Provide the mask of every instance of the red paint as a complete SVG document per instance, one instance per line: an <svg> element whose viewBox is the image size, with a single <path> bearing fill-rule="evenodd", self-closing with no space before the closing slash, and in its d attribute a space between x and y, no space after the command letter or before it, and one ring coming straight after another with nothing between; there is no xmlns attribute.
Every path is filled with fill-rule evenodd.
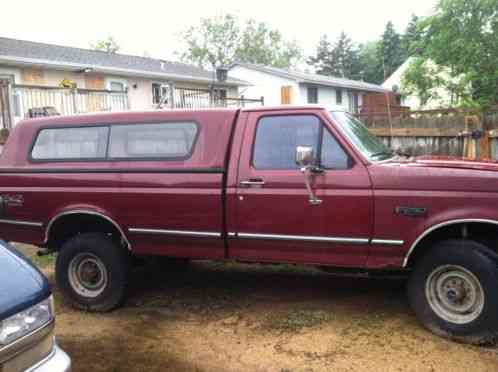
<svg viewBox="0 0 498 372"><path fill-rule="evenodd" d="M106 216L116 222L125 233L133 253L214 259L232 258L248 261L264 261L378 268L399 266L414 241L427 229L442 222L464 218L498 220L498 162L474 161L445 157L421 157L407 161L371 163L357 152L337 128L323 108L303 107L262 108L242 110L163 111L88 115L37 119L22 122L14 130L0 159L0 194L23 195L23 206L9 206L2 219L43 223L42 227L22 226L0 223L0 235L2 239L43 245L49 221L61 213L77 210L92 211ZM40 128L54 126L100 124L105 125L194 120L200 127L199 137L191 158L183 161L29 162L28 155L33 138ZM261 115L316 114L354 160L353 168L346 170L328 170L315 177L313 184L317 197L324 201L320 206L310 206L302 172L297 170L263 171L254 169L251 165L253 140L258 119ZM263 239L259 240L226 238L228 232L308 236L335 237L366 239L364 243L337 243ZM220 232L221 237L176 237L128 232L129 228L207 232ZM397 215L393 212L397 206L427 207L428 216L415 218ZM240 188L238 182L252 178L264 178L265 186L261 188ZM403 240L404 245L369 244L370 239ZM223 168L226 174L226 198L223 197ZM182 171L194 169L191 173L162 172L163 170Z"/></svg>

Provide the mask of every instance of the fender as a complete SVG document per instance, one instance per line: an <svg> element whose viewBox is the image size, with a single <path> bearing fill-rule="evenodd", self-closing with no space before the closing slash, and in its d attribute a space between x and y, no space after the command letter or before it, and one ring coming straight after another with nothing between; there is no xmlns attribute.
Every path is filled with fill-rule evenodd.
<svg viewBox="0 0 498 372"><path fill-rule="evenodd" d="M78 214L84 214L88 215L97 216L106 220L112 224L120 233L127 246L128 250L131 250L131 245L128 239L123 230L116 221L106 215L102 213L91 210L83 209L74 209L70 210L67 210L59 213L53 217L49 221L45 230L45 234L44 243L47 244L51 228L56 221L62 217L69 215Z"/></svg>
<svg viewBox="0 0 498 372"><path fill-rule="evenodd" d="M402 267L406 268L411 255L415 250L418 244L427 236L431 233L443 227L456 224L467 223L484 223L489 224L498 225L498 221L489 219L481 219L475 218L477 219L458 219L450 220L433 225L427 229L417 237L406 254L403 261Z"/></svg>

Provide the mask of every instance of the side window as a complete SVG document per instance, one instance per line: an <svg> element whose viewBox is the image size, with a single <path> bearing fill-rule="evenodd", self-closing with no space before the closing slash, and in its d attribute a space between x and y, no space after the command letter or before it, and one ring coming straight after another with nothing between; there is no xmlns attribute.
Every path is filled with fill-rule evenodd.
<svg viewBox="0 0 498 372"><path fill-rule="evenodd" d="M316 150L319 136L319 131L321 123L317 117L309 115L295 115L293 116L282 116L264 117L260 119L257 125L253 157L253 166L258 169L297 169L298 167L295 162L296 146L311 146Z"/></svg>
<svg viewBox="0 0 498 372"><path fill-rule="evenodd" d="M54 160L103 159L106 155L106 151L108 131L108 127L81 127L77 128L58 128L42 129L39 133L33 146L31 154L31 158L35 160Z"/></svg>
<svg viewBox="0 0 498 372"><path fill-rule="evenodd" d="M191 154L198 130L197 125L192 122L183 122L179 123L136 124L120 125L115 125L111 127L110 140L109 157L116 159L148 159L161 158L170 159L187 158Z"/></svg>
<svg viewBox="0 0 498 372"><path fill-rule="evenodd" d="M311 146L316 152L319 147L320 136L323 135L321 142L321 157L320 162L321 166L327 169L347 169L351 167L352 160L344 150L335 138L323 125L317 117L310 115L295 115L291 116L282 116L264 117L260 119L257 125L255 142L254 146L252 164L257 169L277 169L286 170L299 168L295 162L296 146Z"/></svg>
<svg viewBox="0 0 498 372"><path fill-rule="evenodd" d="M351 167L351 159L334 137L326 128L323 129L322 146L322 151L321 164L323 168L330 169L347 169Z"/></svg>

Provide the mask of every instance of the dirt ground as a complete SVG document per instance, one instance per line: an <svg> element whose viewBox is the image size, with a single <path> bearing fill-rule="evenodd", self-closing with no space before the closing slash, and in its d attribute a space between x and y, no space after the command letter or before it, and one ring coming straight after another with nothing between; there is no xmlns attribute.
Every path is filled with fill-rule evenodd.
<svg viewBox="0 0 498 372"><path fill-rule="evenodd" d="M312 269L289 266L268 266L195 262L186 271L165 273L149 265L136 269L133 273L130 296L124 307L107 314L93 314L77 311L64 304L60 294L54 286L57 309L57 341L72 356L74 372L177 371L277 371L281 372L308 371L417 371L498 371L498 347L477 347L458 344L434 336L419 325L407 304L403 281L340 278ZM24 253L30 255L54 283L53 257L36 258L34 249L18 245Z"/></svg>

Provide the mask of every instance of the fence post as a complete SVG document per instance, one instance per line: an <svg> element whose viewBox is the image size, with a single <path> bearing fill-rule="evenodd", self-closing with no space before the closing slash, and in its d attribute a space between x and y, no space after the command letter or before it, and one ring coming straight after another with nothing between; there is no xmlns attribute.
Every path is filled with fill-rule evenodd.
<svg viewBox="0 0 498 372"><path fill-rule="evenodd" d="M12 107L11 84L10 80L6 79L0 79L0 120L2 123L3 128L7 129L11 129L13 125L12 120L13 122Z"/></svg>
<svg viewBox="0 0 498 372"><path fill-rule="evenodd" d="M76 114L78 113L77 97L78 91L77 93L77 88L72 88L71 91L71 97L73 109L73 113Z"/></svg>
<svg viewBox="0 0 498 372"><path fill-rule="evenodd" d="M175 86L174 82L170 81L168 84L170 89L169 90L170 108L173 109L175 108Z"/></svg>

